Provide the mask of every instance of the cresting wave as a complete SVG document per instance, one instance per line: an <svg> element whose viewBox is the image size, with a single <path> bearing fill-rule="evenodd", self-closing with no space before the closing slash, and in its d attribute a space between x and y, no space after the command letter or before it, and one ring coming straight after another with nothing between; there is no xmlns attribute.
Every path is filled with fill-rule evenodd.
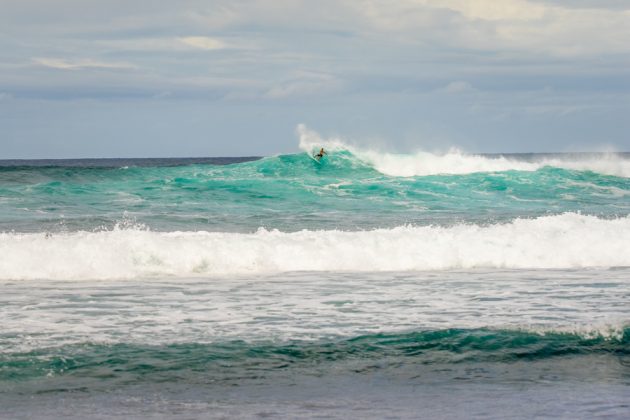
<svg viewBox="0 0 630 420"><path fill-rule="evenodd" d="M346 369L357 373L364 369L367 374L375 368L374 361L393 360L392 366L414 364L418 365L491 362L507 363L522 360L538 360L579 355L613 355L624 356L629 355L630 329L625 327L615 339L600 336L584 337L575 334L559 333L537 334L522 331L483 329L453 329L422 331L405 333L382 333L332 341L317 342L305 341L249 343L241 340L218 343L178 343L155 346L126 343L104 344L92 343L40 349L25 353L0 353L0 381L19 381L42 378L69 377L98 377L101 384L111 381L142 381L158 377L163 380L170 374L179 381L184 377L195 380L191 375L197 372L206 380L220 381L248 377L247 372L259 375L271 374L279 368L318 369L341 362L345 365L334 367L337 373ZM387 363L379 363L381 368L387 368Z"/></svg>
<svg viewBox="0 0 630 420"><path fill-rule="evenodd" d="M397 154L361 148L349 144L338 138L324 139L317 133L307 128L303 125L298 125L299 148L308 153L312 153L322 147L332 151L346 150L378 171L386 175L403 177L437 175L444 174L466 174L480 172L498 172L514 170L519 171L535 171L544 167L554 167L579 171L590 171L602 174L628 178L630 174L630 159L619 154L611 153L592 155L573 156L569 155L565 158L554 158L544 157L529 161L520 160L501 156L491 157L464 153L457 149L452 149L446 154L437 154L421 151L411 154Z"/></svg>
<svg viewBox="0 0 630 420"><path fill-rule="evenodd" d="M141 278L158 276L165 277L222 276L297 271L411 271L486 268L574 268L630 266L630 217L609 220L571 213L561 215L540 217L535 219L517 219L509 223L483 226L464 224L448 227L426 226L409 226L368 231L302 231L290 233L260 229L255 233L248 234L213 232L155 232L138 229L118 229L100 232L79 232L53 235L5 233L0 234L0 280L52 279L68 280Z"/></svg>

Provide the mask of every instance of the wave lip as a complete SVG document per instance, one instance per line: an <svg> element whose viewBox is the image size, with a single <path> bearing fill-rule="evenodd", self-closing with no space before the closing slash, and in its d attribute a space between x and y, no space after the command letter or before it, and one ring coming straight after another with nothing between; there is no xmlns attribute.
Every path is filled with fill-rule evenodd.
<svg viewBox="0 0 630 420"><path fill-rule="evenodd" d="M79 232L53 235L0 233L0 280L54 279L64 280L169 277L222 276L297 271L413 271L488 268L548 268L555 269L630 266L630 217L609 220L572 213L560 215L540 217L535 219L517 219L508 223L484 226L465 224L449 227L427 226L406 226L368 231L302 231L289 233L261 229L251 234L211 232L156 232L134 229L119 229L101 232Z"/></svg>
<svg viewBox="0 0 630 420"><path fill-rule="evenodd" d="M439 154L421 151L410 154L398 154L379 151L351 145L338 138L323 139L317 132L308 129L303 125L299 125L297 130L300 139L299 146L303 151L311 154L320 147L333 151L347 151L360 160L366 163L382 174L390 176L405 177L452 174L459 175L482 172L525 171L535 171L545 167L552 167L580 171L589 171L607 175L630 178L630 159L620 154L610 153L599 154L569 155L562 157L541 156L530 160L522 160L502 155L490 156L467 154L455 148L450 149L447 153Z"/></svg>

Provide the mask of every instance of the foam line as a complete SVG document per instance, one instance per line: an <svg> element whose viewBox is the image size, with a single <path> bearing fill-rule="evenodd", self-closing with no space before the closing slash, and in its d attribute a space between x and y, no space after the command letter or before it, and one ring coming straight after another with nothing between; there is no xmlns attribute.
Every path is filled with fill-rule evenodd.
<svg viewBox="0 0 630 420"><path fill-rule="evenodd" d="M79 232L53 235L5 233L0 235L0 279L118 279L148 277L179 277L254 274L307 270L318 271L400 271L484 268L569 268L630 266L630 217L609 220L571 213L532 219L517 219L509 223L484 226L465 224L448 227L425 226L419 227L408 226L368 231L302 231L290 233L262 229L250 234L211 232L156 232L134 229L119 229L101 232Z"/></svg>

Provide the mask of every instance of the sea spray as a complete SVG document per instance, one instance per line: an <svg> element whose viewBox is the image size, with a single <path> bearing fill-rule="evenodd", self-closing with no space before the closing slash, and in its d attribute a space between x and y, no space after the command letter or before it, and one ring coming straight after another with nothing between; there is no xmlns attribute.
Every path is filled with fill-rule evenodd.
<svg viewBox="0 0 630 420"><path fill-rule="evenodd" d="M626 178L630 177L630 159L620 154L612 153L586 154L568 154L563 157L558 155L554 157L548 155L532 156L527 160L518 159L516 156L467 154L456 148L451 148L447 153L434 153L423 151L407 154L399 154L358 146L336 137L330 138L323 138L316 132L309 129L303 125L298 126L299 148L310 154L320 146L337 153L346 151L384 175L402 177L454 174L462 175L480 172L533 171L546 167L552 167L583 171L589 171Z"/></svg>

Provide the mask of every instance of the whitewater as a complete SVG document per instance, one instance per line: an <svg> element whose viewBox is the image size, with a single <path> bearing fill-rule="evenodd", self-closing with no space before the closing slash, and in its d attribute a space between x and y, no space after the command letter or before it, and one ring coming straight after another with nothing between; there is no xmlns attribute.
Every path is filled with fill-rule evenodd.
<svg viewBox="0 0 630 420"><path fill-rule="evenodd" d="M583 171L588 171L628 178L630 174L630 159L619 154L610 152L600 153L548 154L521 154L521 156L485 155L466 154L456 148L451 148L447 153L433 153L422 151L409 154L397 154L385 151L355 146L339 138L323 138L316 132L300 124L297 129L300 139L299 148L308 153L312 153L320 147L333 151L348 151L358 159L372 166L378 171L386 175L403 177L448 174L470 174L476 172L498 172L514 170L523 171L534 171L546 167L552 167Z"/></svg>
<svg viewBox="0 0 630 420"><path fill-rule="evenodd" d="M212 232L156 232L134 229L116 229L112 231L52 234L0 234L0 280L52 279L61 280L142 278L147 277L182 277L277 273L292 271L410 271L485 268L563 268L630 267L630 217L608 220L575 214L564 214L533 219L517 219L509 223L488 226L460 225L449 227L401 227L368 231L303 231L289 233L262 229L252 234Z"/></svg>
<svg viewBox="0 0 630 420"><path fill-rule="evenodd" d="M161 418L256 417L415 418L419 416L441 418L627 418L630 369L630 159L629 153L471 154L461 151L396 153L337 138L326 138L300 125L298 153L248 158L37 160L0 162L0 418ZM329 152L319 163L308 157L323 147Z"/></svg>

